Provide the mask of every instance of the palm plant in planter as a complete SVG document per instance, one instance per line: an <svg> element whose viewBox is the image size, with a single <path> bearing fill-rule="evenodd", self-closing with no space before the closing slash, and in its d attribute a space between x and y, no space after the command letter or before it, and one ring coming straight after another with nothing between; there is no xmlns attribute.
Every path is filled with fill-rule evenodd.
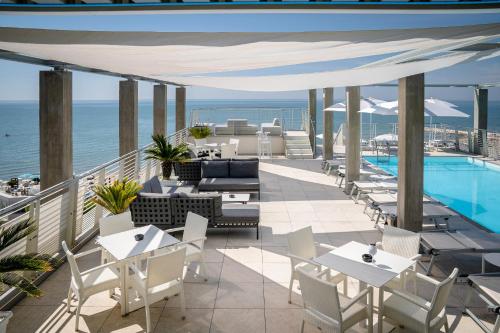
<svg viewBox="0 0 500 333"><path fill-rule="evenodd" d="M22 272L45 272L53 270L57 261L48 255L33 253L28 254L23 254L7 256L0 259L0 292L6 287L14 287L19 289L24 292L29 296L38 297L42 295L41 290L26 277ZM4 226L7 221L0 221L0 252L34 232L37 228L33 220L28 219L24 221L8 227ZM0 312L0 332L5 332L8 321L13 314L10 312Z"/></svg>
<svg viewBox="0 0 500 333"><path fill-rule="evenodd" d="M205 126L197 126L195 127L191 127L189 130L191 136L196 139L202 139L206 138L211 135L211 130L209 127Z"/></svg>
<svg viewBox="0 0 500 333"><path fill-rule="evenodd" d="M122 180L116 180L108 185L97 185L93 190L96 196L93 201L107 210L113 215L118 215L127 212L130 204L134 201L142 187L135 181L125 178Z"/></svg>
<svg viewBox="0 0 500 333"><path fill-rule="evenodd" d="M184 162L190 159L189 154L189 149L186 144L182 144L175 146L171 145L167 140L165 136L161 134L157 134L152 136L154 144L152 147L145 150L146 155L146 159L153 159L157 160L161 162L163 178L169 180L171 175L174 162Z"/></svg>

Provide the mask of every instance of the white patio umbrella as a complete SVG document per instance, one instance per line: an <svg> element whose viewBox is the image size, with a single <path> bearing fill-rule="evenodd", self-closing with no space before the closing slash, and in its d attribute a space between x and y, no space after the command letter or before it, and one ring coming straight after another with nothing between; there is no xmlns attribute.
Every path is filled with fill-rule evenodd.
<svg viewBox="0 0 500 333"><path fill-rule="evenodd" d="M424 115L431 117L460 117L464 118L469 117L469 115L456 109L457 106L451 103L434 98L424 99ZM391 110L396 113L398 112L398 100L393 101L378 104L377 106L384 109Z"/></svg>

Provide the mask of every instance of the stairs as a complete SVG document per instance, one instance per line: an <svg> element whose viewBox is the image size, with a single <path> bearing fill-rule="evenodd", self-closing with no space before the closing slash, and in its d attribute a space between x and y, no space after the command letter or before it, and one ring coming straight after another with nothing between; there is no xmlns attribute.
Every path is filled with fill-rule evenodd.
<svg viewBox="0 0 500 333"><path fill-rule="evenodd" d="M309 138L306 132L302 131L287 131L284 135L285 147L286 157L289 159L313 159L313 153L310 142Z"/></svg>

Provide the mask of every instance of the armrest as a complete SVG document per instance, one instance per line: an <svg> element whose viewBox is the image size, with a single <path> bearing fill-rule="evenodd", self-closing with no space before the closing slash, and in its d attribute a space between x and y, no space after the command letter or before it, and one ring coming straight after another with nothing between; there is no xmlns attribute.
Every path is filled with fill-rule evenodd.
<svg viewBox="0 0 500 333"><path fill-rule="evenodd" d="M81 272L81 275L83 275L91 273L96 271L101 270L108 267L115 267L117 266L117 262L111 262L104 264L90 269L85 271Z"/></svg>
<svg viewBox="0 0 500 333"><path fill-rule="evenodd" d="M375 244L378 250L379 249L383 249L383 245L382 242L376 242Z"/></svg>
<svg viewBox="0 0 500 333"><path fill-rule="evenodd" d="M146 279L146 277L137 267L134 263L130 263L128 266L134 273L135 274L142 280Z"/></svg>
<svg viewBox="0 0 500 333"><path fill-rule="evenodd" d="M421 258L421 254L418 254L414 256L409 258L411 260L417 261Z"/></svg>
<svg viewBox="0 0 500 333"><path fill-rule="evenodd" d="M186 228L184 227L177 227L179 228L174 228L165 230L164 232L171 233L175 232L182 231Z"/></svg>
<svg viewBox="0 0 500 333"><path fill-rule="evenodd" d="M321 268L321 264L315 262L309 259L308 259L298 256L288 253L285 255L292 259L294 259L298 261L307 263L317 267L319 271Z"/></svg>
<svg viewBox="0 0 500 333"><path fill-rule="evenodd" d="M430 277L423 274L417 272L416 275L416 277L431 284L435 286L439 285L440 282Z"/></svg>
<svg viewBox="0 0 500 333"><path fill-rule="evenodd" d="M97 252L101 252L102 250L102 248L100 247L98 247L96 248L82 252L75 254L74 256L75 260L76 258L80 258L87 255Z"/></svg>
<svg viewBox="0 0 500 333"><path fill-rule="evenodd" d="M336 247L331 245L317 242L315 242L315 245L321 247L326 248L332 250L336 249Z"/></svg>
<svg viewBox="0 0 500 333"><path fill-rule="evenodd" d="M341 312L345 312L347 310L351 307L368 294L371 294L373 291L373 287L369 286L351 299L349 303L346 306L342 307L341 308Z"/></svg>
<svg viewBox="0 0 500 333"><path fill-rule="evenodd" d="M414 304L426 310L426 311L430 311L432 309L426 304L425 300L423 300L419 298L413 298L409 296L409 295L398 290L392 289L387 287L383 289L404 299L409 302Z"/></svg>

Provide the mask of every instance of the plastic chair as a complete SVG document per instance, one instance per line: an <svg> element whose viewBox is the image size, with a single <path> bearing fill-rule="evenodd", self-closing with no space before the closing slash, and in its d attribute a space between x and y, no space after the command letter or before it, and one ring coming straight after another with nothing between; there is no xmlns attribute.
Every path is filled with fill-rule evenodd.
<svg viewBox="0 0 500 333"><path fill-rule="evenodd" d="M235 150L235 156L238 156L239 146L239 141L241 140L234 138L230 138L229 140L229 144L234 144L236 145Z"/></svg>
<svg viewBox="0 0 500 333"><path fill-rule="evenodd" d="M291 276L289 286L289 297L288 302L291 303L293 285L293 281L298 279L297 270L299 268L306 271L312 272L316 271L318 274L321 270L321 265L311 260L318 256L317 254L316 246L331 250L336 248L330 245L317 243L315 242L311 226L308 226L289 233L287 236L288 241L289 253L287 254L290 258L291 262ZM347 296L347 277L340 273L335 272L335 274L330 274L331 277L330 282L338 283L343 282L343 293Z"/></svg>
<svg viewBox="0 0 500 333"><path fill-rule="evenodd" d="M114 215L108 216L99 220L99 228L100 236L106 236L125 231L130 230L134 228L134 223L131 217L130 212L128 212L128 215L124 214ZM103 264L109 261L113 261L110 255L103 247L102 249L101 262Z"/></svg>
<svg viewBox="0 0 500 333"><path fill-rule="evenodd" d="M70 312L70 304L73 294L77 297L78 303L76 312L75 327L75 331L78 331L79 317L82 304L86 301L88 297L103 291L112 289L120 286L120 276L115 262L111 262L103 265L98 266L83 272L80 271L76 262L76 259L96 252L100 252L101 248L96 248L91 250L79 253L75 255L69 250L65 241L62 241L62 246L71 269L72 278L70 284L67 299L67 312Z"/></svg>
<svg viewBox="0 0 500 333"><path fill-rule="evenodd" d="M236 144L225 144L221 145L221 158L224 159L228 159L235 158L236 156Z"/></svg>
<svg viewBox="0 0 500 333"><path fill-rule="evenodd" d="M188 266L193 262L197 262L197 267L196 274L203 277L205 281L207 281L206 268L203 256L204 247L204 243L206 239L206 232L208 224L208 219L194 213L188 212L185 225L184 227L169 229L164 232L170 233L183 231L182 241L175 246L178 247L186 247L186 257L185 261Z"/></svg>
<svg viewBox="0 0 500 333"><path fill-rule="evenodd" d="M379 304L379 312L378 331L382 332L383 325L382 320L384 316L393 320L399 324L408 328L413 331L426 333L431 332L438 332L444 326L445 332L449 332L449 328L445 308L454 282L458 274L458 269L454 268L453 272L444 280L440 282L420 273L416 273L416 278L436 286L431 302L421 297L399 290L384 287L379 290L382 295L385 290L393 294L386 301Z"/></svg>
<svg viewBox="0 0 500 333"><path fill-rule="evenodd" d="M319 328L324 332L344 332L355 324L368 319L368 332L371 333L373 329L373 288L369 287L361 291L359 294L352 298L338 293L337 285L322 279L318 276L314 276L299 268L297 272L304 304L303 318L300 332L304 332L305 321ZM361 303L362 300L366 302L365 304Z"/></svg>
<svg viewBox="0 0 500 333"><path fill-rule="evenodd" d="M415 261L412 267L404 273L405 275L405 282L412 279L415 295L417 292L417 285L415 271L417 262L421 255L419 254L420 244L420 234L409 231L404 229L393 227L389 225L385 225L382 238L382 242L376 242L377 247L383 250ZM388 287L396 289L400 289L401 285L401 280L397 277L389 282Z"/></svg>
<svg viewBox="0 0 500 333"><path fill-rule="evenodd" d="M182 319L185 319L185 301L183 283L183 270L186 253L186 247L182 248L155 256L147 258L147 263L145 275L135 264L128 264L135 274L130 277L131 285L143 299L145 305L147 332L151 332L150 305L163 299L169 297L179 294L181 303L182 315Z"/></svg>

